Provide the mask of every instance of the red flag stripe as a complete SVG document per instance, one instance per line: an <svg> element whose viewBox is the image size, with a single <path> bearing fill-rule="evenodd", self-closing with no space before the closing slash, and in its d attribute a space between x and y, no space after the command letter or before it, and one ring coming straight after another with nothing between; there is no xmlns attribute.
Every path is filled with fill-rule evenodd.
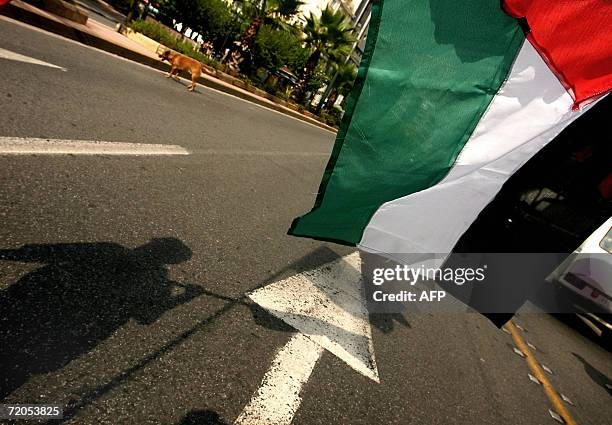
<svg viewBox="0 0 612 425"><path fill-rule="evenodd" d="M530 31L527 37L553 71L572 95L575 101L574 108L612 89L612 2L607 0L506 0L502 3L507 13L516 18L526 18Z"/></svg>

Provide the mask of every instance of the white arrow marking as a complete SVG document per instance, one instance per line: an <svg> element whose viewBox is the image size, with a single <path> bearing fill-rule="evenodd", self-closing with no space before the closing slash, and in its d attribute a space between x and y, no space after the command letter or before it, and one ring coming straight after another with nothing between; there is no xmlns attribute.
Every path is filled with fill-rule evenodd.
<svg viewBox="0 0 612 425"><path fill-rule="evenodd" d="M374 355L369 319L362 286L360 253L356 252L316 269L293 276L255 291L248 296L273 315L300 331L278 353L258 390L235 422L241 425L265 424L284 425L290 424L301 402L300 390L309 377L324 348L333 353L358 372L378 383L379 378Z"/></svg>
<svg viewBox="0 0 612 425"><path fill-rule="evenodd" d="M125 143L98 141L72 140L32 138L6 137L0 137L0 155L23 155L34 154L57 155L67 154L84 155L188 155L189 151L180 146L174 145L150 144Z"/></svg>
<svg viewBox="0 0 612 425"><path fill-rule="evenodd" d="M323 352L323 348L318 345L302 333L297 333L291 339L278 353L269 370L265 375L261 385L252 399L235 422L235 424L245 425L256 424L268 424L273 425L290 424L295 413L299 407L301 400L299 395L302 385L307 382L316 363Z"/></svg>
<svg viewBox="0 0 612 425"><path fill-rule="evenodd" d="M66 71L66 68L65 68L49 63L33 58L23 55L7 50L0 48L0 58L32 64L45 66L62 70L62 71Z"/></svg>

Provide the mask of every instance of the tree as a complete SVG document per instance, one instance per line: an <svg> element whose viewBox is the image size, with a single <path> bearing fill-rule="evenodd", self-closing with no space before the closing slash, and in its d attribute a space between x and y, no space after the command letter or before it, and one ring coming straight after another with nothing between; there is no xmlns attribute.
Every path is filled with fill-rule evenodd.
<svg viewBox="0 0 612 425"><path fill-rule="evenodd" d="M334 87L326 103L326 109L331 111L339 96L339 95L343 95L345 99L352 87L357 74L357 70L354 64L350 62L338 65L334 82L333 80Z"/></svg>
<svg viewBox="0 0 612 425"><path fill-rule="evenodd" d="M160 4L160 16L163 22L171 26L173 20L184 25L182 30L186 31L188 27L200 34L205 39L212 42L217 50L222 45L227 38L234 38L240 27L240 21L234 14L228 5L222 0L162 0Z"/></svg>
<svg viewBox="0 0 612 425"><path fill-rule="evenodd" d="M353 29L347 21L346 17L341 10L334 11L328 6L321 13L320 18L311 13L306 19L306 23L303 29L305 36L304 42L311 51L310 55L303 70L301 79L297 89L297 96L299 101L303 100L305 96L308 81L313 75L321 58L324 56L333 62L340 61L342 57L348 55L352 44L355 40L352 34Z"/></svg>
<svg viewBox="0 0 612 425"><path fill-rule="evenodd" d="M296 34L300 33L299 29L289 23L292 18L299 13L300 8L304 5L304 2L300 0L268 0L264 0L264 23L276 28L284 30Z"/></svg>
<svg viewBox="0 0 612 425"><path fill-rule="evenodd" d="M322 63L318 64L305 84L304 92L310 92L310 96L307 102L308 104L312 102L318 91L322 87L330 83L330 76L325 67ZM300 98L298 95L298 102L303 104L304 97Z"/></svg>
<svg viewBox="0 0 612 425"><path fill-rule="evenodd" d="M294 35L268 25L263 25L260 29L258 33L253 46L254 62L255 67L263 67L273 72L286 65L290 69L295 72L303 67L308 56L308 51L302 47L302 40Z"/></svg>
<svg viewBox="0 0 612 425"><path fill-rule="evenodd" d="M160 3L160 12L162 16L168 20L170 24L172 19L176 20L177 23L182 23L182 31L185 32L188 27L192 29L196 28L201 15L201 0L162 0Z"/></svg>
<svg viewBox="0 0 612 425"><path fill-rule="evenodd" d="M239 56L249 55L252 51L252 47L263 24L267 24L274 28L286 30L288 32L296 32L294 27L288 23L289 19L298 13L300 8L304 3L300 0L262 0L261 3L248 2L243 4L243 11L245 15L251 17L251 22L241 38L239 44ZM240 62L247 59L244 63L248 68L250 65L250 58L238 58L234 57L233 61ZM227 55L228 59L233 55Z"/></svg>
<svg viewBox="0 0 612 425"><path fill-rule="evenodd" d="M274 25L277 20L288 22L292 19L291 18L298 14L300 7L305 3L301 0L262 0L260 1L242 1L241 8L244 14L252 20L256 17L260 17L264 22L262 23Z"/></svg>
<svg viewBox="0 0 612 425"><path fill-rule="evenodd" d="M223 0L200 0L200 13L198 21L194 29L203 36L203 38L212 42L217 50L225 42L227 38L234 40L240 29L240 20L230 8Z"/></svg>

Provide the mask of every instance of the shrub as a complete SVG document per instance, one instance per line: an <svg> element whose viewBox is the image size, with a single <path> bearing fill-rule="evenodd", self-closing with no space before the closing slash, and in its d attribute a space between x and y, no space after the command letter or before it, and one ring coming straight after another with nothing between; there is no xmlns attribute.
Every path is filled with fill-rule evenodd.
<svg viewBox="0 0 612 425"><path fill-rule="evenodd" d="M239 31L241 20L234 14L226 1L222 0L160 0L159 5L160 15L160 20L165 23L170 23L174 20L183 24L184 29L188 27L197 32L205 39L212 42L217 50L226 42L231 42Z"/></svg>
<svg viewBox="0 0 612 425"><path fill-rule="evenodd" d="M334 108L335 110L334 112L326 111L322 111L320 115L321 119L322 119L329 125L337 127L340 124L341 120L341 112Z"/></svg>
<svg viewBox="0 0 612 425"><path fill-rule="evenodd" d="M291 101L291 97L293 93L293 88L291 87L286 87L285 89L276 93L276 96L286 101Z"/></svg>
<svg viewBox="0 0 612 425"><path fill-rule="evenodd" d="M172 33L167 30L162 26L152 22L140 20L136 20L130 24L133 29L169 48L176 51L191 57L209 66L219 69L220 65L217 61L206 56L196 50L191 43L182 40Z"/></svg>

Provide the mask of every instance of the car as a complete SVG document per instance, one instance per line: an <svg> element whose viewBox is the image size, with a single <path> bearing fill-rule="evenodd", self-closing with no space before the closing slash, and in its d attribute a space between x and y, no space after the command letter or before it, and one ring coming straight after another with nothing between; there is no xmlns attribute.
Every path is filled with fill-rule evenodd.
<svg viewBox="0 0 612 425"><path fill-rule="evenodd" d="M547 281L570 291L574 296L569 297L578 317L597 334L608 343L612 334L612 216L598 228L548 276Z"/></svg>

